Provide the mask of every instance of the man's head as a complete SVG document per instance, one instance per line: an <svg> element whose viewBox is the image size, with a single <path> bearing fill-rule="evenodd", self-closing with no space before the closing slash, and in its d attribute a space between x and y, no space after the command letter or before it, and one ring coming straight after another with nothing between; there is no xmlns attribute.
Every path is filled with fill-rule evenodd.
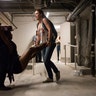
<svg viewBox="0 0 96 96"><path fill-rule="evenodd" d="M13 31L12 26L0 26L0 30L4 32L4 34L9 38L7 39L12 40L12 35L11 31Z"/></svg>
<svg viewBox="0 0 96 96"><path fill-rule="evenodd" d="M1 28L0 27L1 31L7 31L5 32L12 31L13 31L12 26L0 26Z"/></svg>

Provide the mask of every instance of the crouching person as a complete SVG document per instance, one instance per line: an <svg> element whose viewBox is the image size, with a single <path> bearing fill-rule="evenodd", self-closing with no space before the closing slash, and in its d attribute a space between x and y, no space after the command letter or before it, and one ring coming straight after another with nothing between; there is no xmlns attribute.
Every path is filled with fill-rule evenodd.
<svg viewBox="0 0 96 96"><path fill-rule="evenodd" d="M29 48L27 51L22 54L22 56L19 56L17 50L16 45L12 40L12 35L11 30L12 32L12 27L10 26L0 26L0 90L8 90L12 89L10 87L6 87L4 84L4 82L6 78L6 74L8 74L8 77L10 81L11 84L12 80L14 81L14 77L13 74L18 74L22 72L23 70L24 72L24 70L28 64L29 60L33 58L37 52L41 50L47 46L47 43L45 43L38 45L39 46Z"/></svg>

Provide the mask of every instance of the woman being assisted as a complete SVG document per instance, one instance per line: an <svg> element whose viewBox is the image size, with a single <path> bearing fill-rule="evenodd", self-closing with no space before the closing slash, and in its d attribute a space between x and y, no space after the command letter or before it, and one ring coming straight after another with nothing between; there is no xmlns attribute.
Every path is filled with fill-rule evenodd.
<svg viewBox="0 0 96 96"><path fill-rule="evenodd" d="M51 57L53 52L56 45L55 41L57 37L57 33L52 22L45 16L43 11L41 9L37 9L35 12L35 16L38 21L38 25L37 29L40 33L41 35L41 39L40 39L42 43L47 42L48 46L47 47L43 49L43 58L46 69L48 74L48 78L44 81L43 82L43 83L47 83L55 81L53 79L53 75L52 71L54 71L56 77L56 81L58 81L60 78L60 72L53 62L51 61Z"/></svg>
<svg viewBox="0 0 96 96"><path fill-rule="evenodd" d="M18 74L22 72L23 70L24 72L24 70L28 64L29 60L34 57L37 52L41 50L48 45L46 44L48 43L44 43L40 45L33 47L32 47L27 50L20 56L18 55L17 48L16 44L12 41L12 34L11 30L12 32L12 27L10 26L0 26L0 90L9 90L12 88L10 87L6 87L4 84L6 77L6 75L7 73L10 81L10 84L14 78L13 74Z"/></svg>

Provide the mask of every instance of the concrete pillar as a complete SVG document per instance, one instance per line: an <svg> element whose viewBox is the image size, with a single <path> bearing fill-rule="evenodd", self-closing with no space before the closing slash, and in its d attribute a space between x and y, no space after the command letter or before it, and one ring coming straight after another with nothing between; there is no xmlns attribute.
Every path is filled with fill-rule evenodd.
<svg viewBox="0 0 96 96"><path fill-rule="evenodd" d="M74 22L72 25L71 23L71 28L70 37L70 41L71 45L76 45L76 28ZM75 58L75 51L74 47L71 47L71 62L74 62Z"/></svg>
<svg viewBox="0 0 96 96"><path fill-rule="evenodd" d="M91 45L92 37L92 33L90 29L91 22L90 19L80 18L77 20L76 28L77 42L77 47L78 45L77 52L78 55L77 62L79 66L83 66L90 67L91 66L90 62L91 64L91 56L90 58L91 50Z"/></svg>
<svg viewBox="0 0 96 96"><path fill-rule="evenodd" d="M77 19L76 24L76 38L77 50L78 57L77 58L77 63L80 67L81 63L81 52L80 48L81 40L80 39L81 35L79 34L81 34L80 23L80 19L81 18Z"/></svg>
<svg viewBox="0 0 96 96"><path fill-rule="evenodd" d="M95 76L95 65L96 61L95 63L96 56L95 52L96 54L95 50L96 52L96 47L95 43L96 43L95 41L96 37L96 31L95 33L96 29L95 31L96 24L95 26L96 19L95 15L96 15L95 13L96 9L95 7L94 0L93 0L91 9L92 15L92 41L91 54L91 62L92 64L91 68L91 72L92 76Z"/></svg>

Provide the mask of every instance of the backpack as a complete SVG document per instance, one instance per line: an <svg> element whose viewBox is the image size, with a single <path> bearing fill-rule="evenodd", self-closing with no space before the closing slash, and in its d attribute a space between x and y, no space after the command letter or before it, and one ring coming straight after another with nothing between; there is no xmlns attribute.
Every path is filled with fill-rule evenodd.
<svg viewBox="0 0 96 96"><path fill-rule="evenodd" d="M51 41L55 42L55 41L57 37L57 32L53 24L50 20L47 19L51 26L52 30L52 40ZM45 24L43 23L42 22L42 27L45 28L43 29L48 31L48 29L47 29Z"/></svg>

